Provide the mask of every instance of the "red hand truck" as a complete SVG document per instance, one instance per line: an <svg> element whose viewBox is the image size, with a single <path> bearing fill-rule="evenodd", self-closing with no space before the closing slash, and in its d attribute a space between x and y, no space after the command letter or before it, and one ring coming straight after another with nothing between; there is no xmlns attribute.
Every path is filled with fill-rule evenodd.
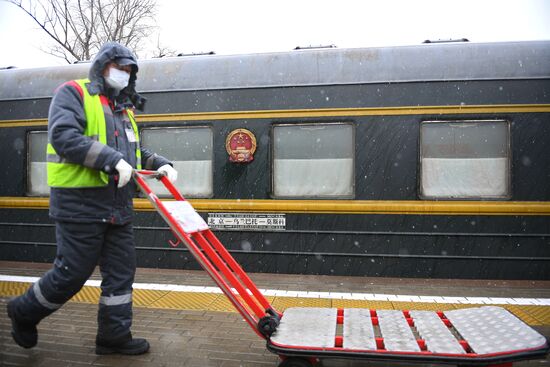
<svg viewBox="0 0 550 367"><path fill-rule="evenodd" d="M455 364L461 366L476 366L511 367L514 361L543 358L549 353L549 343L547 339L503 308L491 306L468 308L442 312L425 311L318 308L292 307L281 313L273 307L210 229L203 219L165 176L154 171L134 171L134 178L138 186L169 226L179 241L183 242L202 267L211 277L258 336L266 340L267 349L277 354L283 360L278 367L309 367L324 359L355 359L404 362ZM175 200L160 200L147 183L147 179L157 179L164 185Z"/></svg>

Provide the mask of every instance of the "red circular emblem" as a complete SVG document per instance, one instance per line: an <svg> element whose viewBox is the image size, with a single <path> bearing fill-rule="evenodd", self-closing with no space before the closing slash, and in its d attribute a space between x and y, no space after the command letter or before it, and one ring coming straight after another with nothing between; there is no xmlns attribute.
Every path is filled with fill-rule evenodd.
<svg viewBox="0 0 550 367"><path fill-rule="evenodd" d="M256 139L253 133L246 129L241 128L231 131L226 138L226 150L229 155L229 159L231 162L244 163L251 162L253 159L253 155L256 149Z"/></svg>

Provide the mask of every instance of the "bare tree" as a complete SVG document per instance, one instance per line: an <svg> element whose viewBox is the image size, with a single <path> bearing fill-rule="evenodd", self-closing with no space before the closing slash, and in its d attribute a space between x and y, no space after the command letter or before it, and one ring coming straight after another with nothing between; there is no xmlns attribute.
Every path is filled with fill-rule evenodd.
<svg viewBox="0 0 550 367"><path fill-rule="evenodd" d="M157 35L157 40L151 55L150 57L155 58L160 58L172 56L176 56L177 52L173 49L161 43L160 39L160 35Z"/></svg>
<svg viewBox="0 0 550 367"><path fill-rule="evenodd" d="M30 16L54 41L54 46L44 51L50 54L64 59L69 63L87 60L107 41L115 41L125 45L136 52L142 50L141 41L149 36L155 28L154 23L154 18L156 14L156 0L6 0L17 6Z"/></svg>

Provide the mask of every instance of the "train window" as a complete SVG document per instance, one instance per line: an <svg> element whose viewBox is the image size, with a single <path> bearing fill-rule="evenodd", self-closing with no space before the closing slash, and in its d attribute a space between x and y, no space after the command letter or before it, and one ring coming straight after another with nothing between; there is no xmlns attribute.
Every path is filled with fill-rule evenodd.
<svg viewBox="0 0 550 367"><path fill-rule="evenodd" d="M47 145L47 131L33 131L28 134L27 139L28 146L27 187L27 195L36 196L49 196L50 190L47 181L46 145Z"/></svg>
<svg viewBox="0 0 550 367"><path fill-rule="evenodd" d="M186 128L146 128L141 131L142 146L172 161L175 169L179 172L176 186L184 196L193 197L210 197L213 193L213 134L210 127L188 127ZM169 196L168 192L161 183L151 182L153 190L160 196Z"/></svg>
<svg viewBox="0 0 550 367"><path fill-rule="evenodd" d="M323 197L348 198L354 196L354 133L352 124L338 123L328 124L273 125L273 195L277 197Z"/></svg>
<svg viewBox="0 0 550 367"><path fill-rule="evenodd" d="M421 125L421 196L428 198L462 198L466 199L487 198L506 198L510 196L510 148L509 125L508 121L472 121L425 121Z"/></svg>

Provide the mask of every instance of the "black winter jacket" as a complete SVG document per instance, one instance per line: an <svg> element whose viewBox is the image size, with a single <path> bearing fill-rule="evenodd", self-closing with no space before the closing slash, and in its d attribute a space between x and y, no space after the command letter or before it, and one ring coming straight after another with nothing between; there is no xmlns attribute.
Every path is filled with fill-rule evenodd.
<svg viewBox="0 0 550 367"><path fill-rule="evenodd" d="M91 163L85 157L95 141L83 134L86 124L82 94L75 82L68 82L59 87L54 96L50 106L48 122L48 139L58 154L68 161L106 172L110 175L108 186L99 188L52 188L50 196L50 216L55 220L79 222L109 222L115 224L122 224L131 221L133 214L133 206L132 199L136 191L135 183L131 180L127 185L118 189L115 180L116 171L114 168L121 158L136 168L136 143L129 140L126 131L131 131L131 124L125 111L125 107L133 107L129 97L138 96L134 89L138 67L134 64L129 86L118 95L113 91L105 87L102 73L107 63L119 57L130 58L135 61L133 54L125 48L115 43L108 43L100 50L91 67L89 75L91 83L86 86L91 94L99 94L108 97L110 107L104 107L107 131L107 144L100 147L99 156ZM171 164L167 159L141 148L142 168L155 170L165 164Z"/></svg>

